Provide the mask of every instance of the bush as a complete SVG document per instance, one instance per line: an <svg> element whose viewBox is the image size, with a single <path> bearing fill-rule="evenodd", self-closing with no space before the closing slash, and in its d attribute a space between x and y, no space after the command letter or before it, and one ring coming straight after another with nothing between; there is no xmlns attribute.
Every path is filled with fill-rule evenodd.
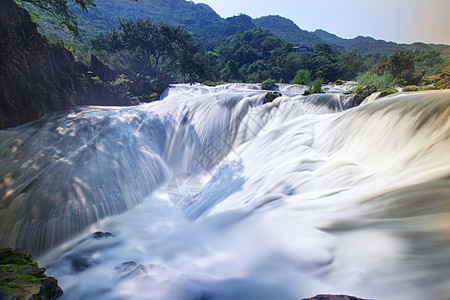
<svg viewBox="0 0 450 300"><path fill-rule="evenodd" d="M308 85L310 82L310 72L307 70L303 69L299 69L296 74L294 78L291 82L293 84L299 84Z"/></svg>
<svg viewBox="0 0 450 300"><path fill-rule="evenodd" d="M373 72L367 72L360 74L357 78L357 80L358 84L362 86L367 85L374 85L377 89L378 91L383 90L390 88L394 88L400 84L400 82L392 77L389 73L385 73L381 75L379 75Z"/></svg>
<svg viewBox="0 0 450 300"><path fill-rule="evenodd" d="M272 79L268 79L262 82L262 89L267 90L273 90L275 86L276 82L276 81Z"/></svg>
<svg viewBox="0 0 450 300"><path fill-rule="evenodd" d="M314 93L321 93L323 79L321 78L316 78L312 83L310 87L311 92Z"/></svg>

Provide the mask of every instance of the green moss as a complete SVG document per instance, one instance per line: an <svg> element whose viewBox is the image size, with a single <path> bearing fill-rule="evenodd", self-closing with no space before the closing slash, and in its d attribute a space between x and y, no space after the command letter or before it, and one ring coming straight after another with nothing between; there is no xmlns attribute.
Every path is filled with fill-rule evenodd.
<svg viewBox="0 0 450 300"><path fill-rule="evenodd" d="M422 91L432 90L436 90L437 88L433 85L429 85L431 86L422 87Z"/></svg>
<svg viewBox="0 0 450 300"><path fill-rule="evenodd" d="M402 89L403 92L412 91L420 91L423 89L419 86L415 85L410 85L412 86L407 86Z"/></svg>
<svg viewBox="0 0 450 300"><path fill-rule="evenodd" d="M224 84L226 83L222 81L212 82L214 81L206 81L204 82L203 83L203 84L208 86L212 86L212 87Z"/></svg>
<svg viewBox="0 0 450 300"><path fill-rule="evenodd" d="M20 299L27 299L32 296L38 299L55 299L63 293L57 285L57 282L54 278L46 276L44 273L45 270L38 267L37 263L33 261L31 255L24 251L6 248L4 249L0 249L0 270L1 274L0 279L0 294L7 298ZM44 290L41 288L45 286Z"/></svg>
<svg viewBox="0 0 450 300"><path fill-rule="evenodd" d="M394 94L398 92L398 90L390 88L388 88L384 90L381 93L381 97L383 97L389 95Z"/></svg>

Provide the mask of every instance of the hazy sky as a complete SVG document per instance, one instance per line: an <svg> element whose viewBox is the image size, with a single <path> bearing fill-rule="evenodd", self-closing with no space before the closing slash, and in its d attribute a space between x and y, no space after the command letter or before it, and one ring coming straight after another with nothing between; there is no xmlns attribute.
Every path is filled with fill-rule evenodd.
<svg viewBox="0 0 450 300"><path fill-rule="evenodd" d="M195 3L206 3L223 17L227 17L242 13L246 14L254 18L267 15L279 15L291 19L302 29L312 31L320 28L344 38L351 38L362 35L399 43L425 42L430 43L441 43L450 44L450 0L194 0Z"/></svg>

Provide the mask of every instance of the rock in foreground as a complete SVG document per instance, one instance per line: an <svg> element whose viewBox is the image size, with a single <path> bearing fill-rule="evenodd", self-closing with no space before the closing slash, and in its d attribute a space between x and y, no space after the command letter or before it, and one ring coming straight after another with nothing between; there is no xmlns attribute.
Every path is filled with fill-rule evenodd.
<svg viewBox="0 0 450 300"><path fill-rule="evenodd" d="M44 268L39 268L36 262L32 260L31 254L21 250L8 248L0 249L0 299L23 299L56 299L61 296L63 292L55 278L46 276Z"/></svg>

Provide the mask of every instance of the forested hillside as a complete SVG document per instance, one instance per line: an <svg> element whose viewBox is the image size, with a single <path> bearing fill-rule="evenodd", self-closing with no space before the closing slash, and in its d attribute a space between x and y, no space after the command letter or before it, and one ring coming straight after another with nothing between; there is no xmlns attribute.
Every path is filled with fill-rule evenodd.
<svg viewBox="0 0 450 300"><path fill-rule="evenodd" d="M219 45L224 39L234 34L258 27L262 29L266 29L283 40L310 47L318 43L328 43L336 50L343 51L351 51L356 50L363 54L370 54L379 53L383 55L390 55L398 51L426 51L435 50L441 52L450 58L450 46L419 43L415 43L411 45L393 43L368 37L359 36L352 39L344 39L320 29L313 32L303 30L291 20L280 16L271 15L255 19L243 14L227 18L222 18L212 8L205 4L182 0L141 0L136 2L119 0L105 0L96 2L96 7L90 8L88 12L84 12L77 8L73 10L79 17L78 21L81 40L85 42L99 33L118 24L118 18L130 19L135 20L148 17L155 23L163 22L180 27L190 32L192 38L206 49L212 49ZM68 39L69 35L65 32L54 30L48 18L43 18L40 23L44 34Z"/></svg>

